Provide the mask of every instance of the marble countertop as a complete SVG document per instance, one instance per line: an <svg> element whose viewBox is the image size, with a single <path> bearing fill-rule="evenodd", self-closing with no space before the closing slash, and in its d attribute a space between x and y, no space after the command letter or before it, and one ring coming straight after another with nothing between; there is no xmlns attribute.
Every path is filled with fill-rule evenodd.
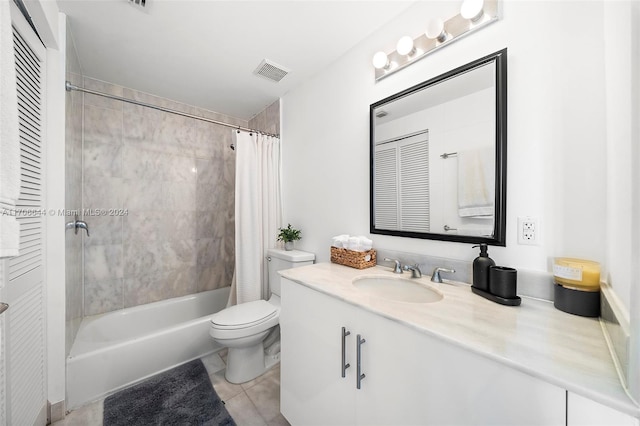
<svg viewBox="0 0 640 426"><path fill-rule="evenodd" d="M415 281L436 289L444 296L442 300L432 303L415 303L397 302L370 296L352 285L353 278L370 275L410 278L408 273L401 275L393 274L389 268L378 266L362 270L330 263L321 263L279 272L283 277L310 288L337 298L430 335L492 359L533 376L636 417L640 416L640 409L629 397L622 386L598 319L575 316L555 309L551 302L523 297L521 306L513 307L500 305L473 294L468 284L447 281L441 284L432 283L427 275Z"/></svg>

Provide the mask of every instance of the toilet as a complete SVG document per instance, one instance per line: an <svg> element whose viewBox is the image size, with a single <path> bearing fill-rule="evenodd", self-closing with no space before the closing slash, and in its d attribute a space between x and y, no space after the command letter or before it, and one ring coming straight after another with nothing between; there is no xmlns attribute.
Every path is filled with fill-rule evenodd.
<svg viewBox="0 0 640 426"><path fill-rule="evenodd" d="M265 339L279 323L280 307L280 277L277 271L313 264L315 258L315 254L297 250L288 251L277 249L267 249L268 269L268 281L270 292L269 300L258 300L229 307L213 315L210 321L210 335L214 340L228 349L227 364L225 376L226 380L232 383L243 383L258 377L279 360L279 353L275 357L271 354L265 354Z"/></svg>

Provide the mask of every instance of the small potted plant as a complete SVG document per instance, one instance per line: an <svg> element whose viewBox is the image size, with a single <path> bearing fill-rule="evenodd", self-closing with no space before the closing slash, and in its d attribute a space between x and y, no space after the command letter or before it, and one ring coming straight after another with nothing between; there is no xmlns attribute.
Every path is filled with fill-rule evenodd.
<svg viewBox="0 0 640 426"><path fill-rule="evenodd" d="M285 250L289 251L293 249L294 241L301 239L301 231L293 228L290 223L286 228L279 228L279 233L277 239L279 241L284 241Z"/></svg>

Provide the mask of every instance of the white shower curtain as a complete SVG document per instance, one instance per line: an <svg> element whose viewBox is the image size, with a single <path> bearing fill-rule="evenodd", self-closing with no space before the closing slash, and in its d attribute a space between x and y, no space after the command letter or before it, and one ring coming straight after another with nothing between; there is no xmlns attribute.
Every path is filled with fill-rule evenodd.
<svg viewBox="0 0 640 426"><path fill-rule="evenodd" d="M236 144L235 221L236 291L237 303L244 303L269 297L268 281L268 272L266 264L266 250L275 246L278 229L281 225L282 217L280 182L280 142L278 138L255 133L236 132Z"/></svg>

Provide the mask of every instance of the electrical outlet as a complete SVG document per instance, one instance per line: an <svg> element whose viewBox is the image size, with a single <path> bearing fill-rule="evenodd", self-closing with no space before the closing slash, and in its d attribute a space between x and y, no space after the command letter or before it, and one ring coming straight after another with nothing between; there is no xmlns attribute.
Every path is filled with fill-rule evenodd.
<svg viewBox="0 0 640 426"><path fill-rule="evenodd" d="M540 233L540 228L538 219L534 217L518 217L518 244L525 245L538 245L539 241Z"/></svg>

